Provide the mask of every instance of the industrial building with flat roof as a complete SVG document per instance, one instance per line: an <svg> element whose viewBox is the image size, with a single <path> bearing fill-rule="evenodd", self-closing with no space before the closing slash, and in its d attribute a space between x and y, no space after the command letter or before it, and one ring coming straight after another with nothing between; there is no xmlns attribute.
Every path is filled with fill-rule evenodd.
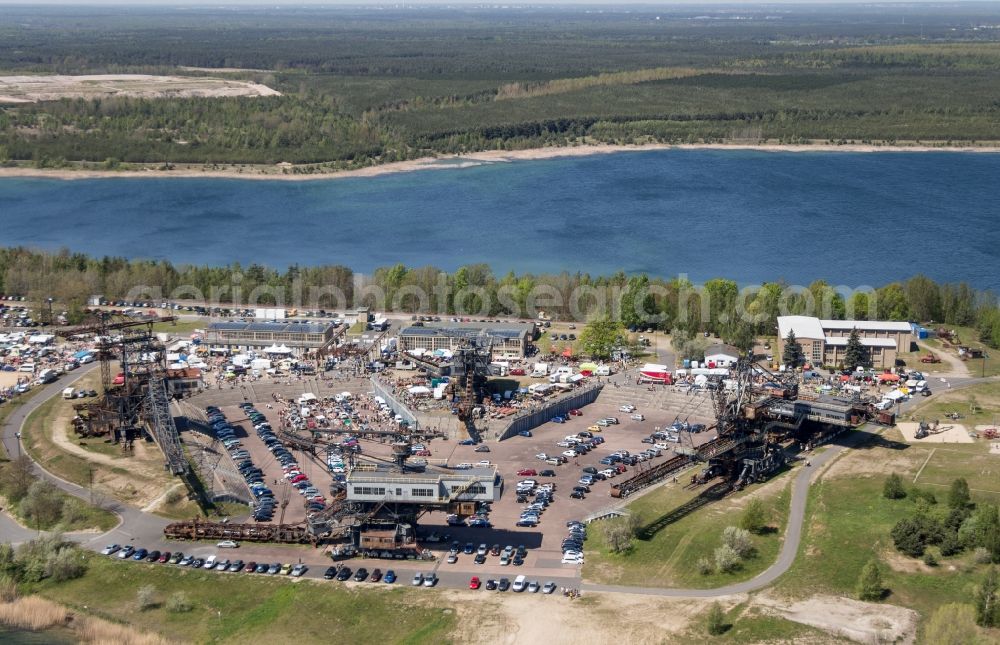
<svg viewBox="0 0 1000 645"><path fill-rule="evenodd" d="M411 326L401 329L399 336L399 348L403 351L422 349L429 351L442 350L456 350L468 341L479 339L487 342L492 346L491 355L493 359L519 360L526 356L527 347L534 334L534 323L515 324L489 323L469 323L446 323L424 326Z"/></svg>
<svg viewBox="0 0 1000 645"><path fill-rule="evenodd" d="M838 365L843 362L849 337L853 329L857 329L861 344L869 349L873 366L880 368L894 367L898 353L910 351L913 340L913 326L908 322L848 320L823 320L808 316L779 316L777 320L779 332L779 356L783 355L786 340L790 332L794 332L795 338L802 348L805 359L815 365Z"/></svg>
<svg viewBox="0 0 1000 645"><path fill-rule="evenodd" d="M227 321L210 323L206 331L205 342L212 348L224 348L228 350L257 350L262 351L275 346L283 346L288 349L290 354L296 355L328 346L343 330L336 332L337 325L326 322L256 321L252 322Z"/></svg>
<svg viewBox="0 0 1000 645"><path fill-rule="evenodd" d="M354 468L347 476L347 500L355 502L371 502L397 504L441 505L456 502L495 502L498 498L500 487L500 479L495 468L477 468L461 470L443 469L429 467L423 472L408 470L401 472L393 466L380 464L372 468Z"/></svg>

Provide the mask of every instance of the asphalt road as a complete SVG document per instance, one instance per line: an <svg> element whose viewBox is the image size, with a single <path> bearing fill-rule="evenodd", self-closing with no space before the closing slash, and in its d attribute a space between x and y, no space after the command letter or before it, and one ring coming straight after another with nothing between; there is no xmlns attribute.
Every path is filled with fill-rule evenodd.
<svg viewBox="0 0 1000 645"><path fill-rule="evenodd" d="M600 591L671 597L708 598L750 592L770 585L791 567L799 550L809 487L816 473L837 456L881 431L870 425L868 431L846 432L838 443L827 444L824 451L807 456L812 465L800 467L793 480L789 519L781 550L777 559L769 568L751 580L713 589L678 589L590 584L578 585L585 591ZM108 508L122 519L117 527L104 534L81 534L73 536L87 549L98 550L109 542L130 543L156 549L180 549L199 555L219 552L213 545L206 543L169 543L164 540L162 530L169 521L121 502L115 502ZM47 386L9 416L0 432L0 439L9 455L16 456L20 449L17 433L21 430L28 415L97 366L91 365L77 371L73 374ZM465 588L468 582L468 573L450 573L440 560L425 563L370 560L347 563L353 568L360 566L397 569L401 583L407 584L414 571L438 571L443 586ZM0 539L15 544L35 537L37 533L19 526L4 514L0 514ZM65 492L85 500L90 500L90 492L85 488L64 480L50 473L36 463L35 472ZM257 553L259 561L265 561L264 554L283 553L285 562L290 552L283 547L262 547L258 545L247 545L238 552L220 553L218 557L241 557L248 560ZM319 578L330 562L324 558L322 565L305 559L310 566L307 577ZM951 389L968 386L985 379L964 378L951 380ZM560 586L578 584L574 579L552 578ZM508 578L522 572L512 567ZM529 578L546 581L526 570ZM303 551L295 551L296 555L309 555Z"/></svg>

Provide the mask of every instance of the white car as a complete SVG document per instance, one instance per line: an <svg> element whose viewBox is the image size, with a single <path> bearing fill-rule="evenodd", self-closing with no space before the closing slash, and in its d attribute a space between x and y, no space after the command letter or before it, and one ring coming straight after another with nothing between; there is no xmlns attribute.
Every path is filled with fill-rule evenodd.
<svg viewBox="0 0 1000 645"><path fill-rule="evenodd" d="M578 453L573 450L567 450L562 453L562 455L568 458L574 458L578 456Z"/></svg>
<svg viewBox="0 0 1000 645"><path fill-rule="evenodd" d="M411 582L412 586L420 586L423 584L424 580L423 574L420 571L414 574Z"/></svg>
<svg viewBox="0 0 1000 645"><path fill-rule="evenodd" d="M635 406L634 406L630 404L625 404L621 406L620 405L619 411L623 412L624 413L631 413L635 411Z"/></svg>
<svg viewBox="0 0 1000 645"><path fill-rule="evenodd" d="M578 557L564 556L561 561L562 564L584 564L585 562L583 557Z"/></svg>
<svg viewBox="0 0 1000 645"><path fill-rule="evenodd" d="M429 573L424 576L423 581L423 586L428 587L434 587L437 581L437 578L435 573Z"/></svg>
<svg viewBox="0 0 1000 645"><path fill-rule="evenodd" d="M662 451L666 450L670 450L670 446L668 444L664 443L658 443L654 444L654 448L655 448Z"/></svg>
<svg viewBox="0 0 1000 645"><path fill-rule="evenodd" d="M546 453L542 452L544 453L539 453L535 455L535 458L544 461L546 461L549 457Z"/></svg>
<svg viewBox="0 0 1000 645"><path fill-rule="evenodd" d="M640 422L645 420L645 418L642 414L636 413L638 414L632 414L630 418L634 421L640 421Z"/></svg>
<svg viewBox="0 0 1000 645"><path fill-rule="evenodd" d="M217 548L239 548L239 543L235 541L231 540L224 540L217 543Z"/></svg>
<svg viewBox="0 0 1000 645"><path fill-rule="evenodd" d="M611 468L600 471L599 472L599 473L607 478L610 478L614 477L617 473L617 471Z"/></svg>
<svg viewBox="0 0 1000 645"><path fill-rule="evenodd" d="M557 447L561 447L566 448L570 447L571 445L568 441L565 440L558 442L555 444Z"/></svg>

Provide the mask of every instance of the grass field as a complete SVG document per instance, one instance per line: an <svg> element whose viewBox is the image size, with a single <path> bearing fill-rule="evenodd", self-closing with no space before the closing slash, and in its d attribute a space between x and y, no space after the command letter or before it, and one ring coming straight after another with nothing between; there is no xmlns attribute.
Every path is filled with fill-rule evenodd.
<svg viewBox="0 0 1000 645"><path fill-rule="evenodd" d="M920 488L934 492L943 504L945 488L929 485L965 475L971 488L996 490L995 478L983 473L978 466L969 466L970 455L985 450L982 443L957 446L908 446L892 443L902 439L896 430L887 432L884 442L847 453L811 488L802 544L793 568L777 582L776 589L779 593L799 598L819 593L853 596L855 585L864 564L873 558L881 563L886 586L891 591L886 602L915 609L925 621L938 606L950 602L969 603L974 585L982 578L986 567L973 565L967 552L948 558L939 557L940 566L931 567L895 552L889 532L896 522L914 513L913 495L901 500L889 500L882 496L883 479L891 472L899 473L909 488L916 476ZM973 501L997 501L1000 497L973 491ZM933 450L932 463L919 472Z"/></svg>
<svg viewBox="0 0 1000 645"><path fill-rule="evenodd" d="M287 578L220 574L144 564L123 563L98 556L89 556L89 569L84 578L56 585L42 585L38 591L46 597L84 612L160 633L172 639L200 643L302 643L325 642L358 643L448 643L447 635L454 622L454 613L435 591L421 590L419 597L408 589L392 589L387 586L360 590L303 580L293 582ZM164 607L167 597L176 592L185 592L194 607L186 613L170 613ZM144 612L137 609L136 597L138 589L146 585L154 586L159 604Z"/></svg>
<svg viewBox="0 0 1000 645"><path fill-rule="evenodd" d="M762 487L752 487L742 492L709 504L677 521L664 526L647 539L636 539L633 550L624 556L608 552L600 522L594 524L588 534L587 553L588 559L583 571L585 579L600 583L662 587L710 588L752 578L772 564L778 553L787 518L789 495L786 478L780 478ZM726 526L738 525L742 510L751 496L757 496L763 501L770 531L753 538L757 555L745 561L740 569L732 573L714 573L705 576L698 571L697 562L701 557L713 561L714 550L722 544L721 535ZM696 496L697 491L686 491L675 485L667 485L659 488L628 505L628 510L640 517L644 525L651 525L660 517Z"/></svg>
<svg viewBox="0 0 1000 645"><path fill-rule="evenodd" d="M973 430L975 425L993 425L1000 421L1000 383L988 382L952 391L943 391L906 415L913 420L931 420L938 419L944 424L948 423L947 414L957 412L963 417L955 422L965 425L967 429Z"/></svg>
<svg viewBox="0 0 1000 645"><path fill-rule="evenodd" d="M159 333L167 333L182 336L186 336L198 329L203 329L207 326L207 322L203 321L176 321L172 323L157 323L153 325L153 331Z"/></svg>

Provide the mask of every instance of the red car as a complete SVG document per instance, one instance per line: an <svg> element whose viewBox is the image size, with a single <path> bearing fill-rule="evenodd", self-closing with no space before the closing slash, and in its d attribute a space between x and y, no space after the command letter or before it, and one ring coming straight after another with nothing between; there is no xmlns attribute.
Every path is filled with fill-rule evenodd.
<svg viewBox="0 0 1000 645"><path fill-rule="evenodd" d="M569 415L572 416L582 416L582 412L578 409L572 409L570 410L569 411Z"/></svg>
<svg viewBox="0 0 1000 645"><path fill-rule="evenodd" d="M163 552L158 560L158 563L166 563L170 560L171 556L171 552L167 551Z"/></svg>
<svg viewBox="0 0 1000 645"><path fill-rule="evenodd" d="M617 473L622 473L626 472L627 468L624 464L617 464L616 469Z"/></svg>
<svg viewBox="0 0 1000 645"><path fill-rule="evenodd" d="M304 474L299 474L294 477L289 481L294 484L297 483L307 480L309 478Z"/></svg>
<svg viewBox="0 0 1000 645"><path fill-rule="evenodd" d="M481 581L477 576L473 576L469 583L469 588L473 590L478 590L481 585Z"/></svg>
<svg viewBox="0 0 1000 645"><path fill-rule="evenodd" d="M524 469L517 471L517 476L536 476L537 474L536 470L532 469Z"/></svg>
<svg viewBox="0 0 1000 645"><path fill-rule="evenodd" d="M510 375L519 376L524 376L526 373L524 369L519 368L515 368L510 370Z"/></svg>
<svg viewBox="0 0 1000 645"><path fill-rule="evenodd" d="M431 451L427 450L421 450L417 452L416 451L416 456L427 457L431 456Z"/></svg>

